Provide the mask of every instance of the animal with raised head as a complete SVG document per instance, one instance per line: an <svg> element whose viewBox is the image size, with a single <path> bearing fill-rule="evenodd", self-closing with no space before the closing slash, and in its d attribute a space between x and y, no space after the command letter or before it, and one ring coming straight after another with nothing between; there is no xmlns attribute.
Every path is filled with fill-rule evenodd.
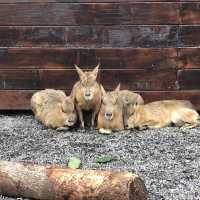
<svg viewBox="0 0 200 200"><path fill-rule="evenodd" d="M128 126L128 119L132 113L131 108L131 107L135 105L135 104L142 105L144 104L144 100L143 100L142 96L129 90L120 90L119 93L119 98L121 99L123 106L123 113L124 127L127 128Z"/></svg>
<svg viewBox="0 0 200 200"><path fill-rule="evenodd" d="M128 121L128 128L137 128L141 129L150 128L162 128L172 124L185 128L192 128L197 126L198 124L199 114L195 111L194 107L191 103L191 102L184 100L164 100L162 101L157 101L153 102L143 105L135 105L132 107L133 113L129 118Z"/></svg>
<svg viewBox="0 0 200 200"><path fill-rule="evenodd" d="M70 96L66 96L64 92L60 90L49 89L45 89L35 93L32 97L31 100L31 107L35 117L47 127L55 129L60 130L66 129L73 126L76 122L77 120L77 116L75 108L72 97Z"/></svg>
<svg viewBox="0 0 200 200"><path fill-rule="evenodd" d="M75 64L75 67L79 76L79 81L75 83L73 87L72 92L74 99L75 104L81 126L83 128L85 127L85 123L83 113L83 111L90 111L92 114L91 121L91 125L93 128L95 124L95 120L100 108L101 102L101 91L100 86L97 81L97 77L100 63L91 71L87 71L85 72L77 66Z"/></svg>
<svg viewBox="0 0 200 200"><path fill-rule="evenodd" d="M117 131L122 130L124 129L123 116L123 106L122 102L119 97L120 85L118 85L116 89L114 91L106 92L102 85L101 84L102 98L102 102L100 110L98 116L98 128L100 133L107 134L111 133L113 131Z"/></svg>

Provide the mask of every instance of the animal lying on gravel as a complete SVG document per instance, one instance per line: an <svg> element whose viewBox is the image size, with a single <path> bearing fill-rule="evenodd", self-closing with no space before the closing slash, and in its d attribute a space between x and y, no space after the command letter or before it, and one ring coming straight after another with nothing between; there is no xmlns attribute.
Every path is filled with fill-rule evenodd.
<svg viewBox="0 0 200 200"><path fill-rule="evenodd" d="M46 126L50 128L55 128L58 130L62 130L72 126L76 123L77 119L77 115L76 113L74 104L72 99L71 96L66 96L64 92L60 90L49 89L45 89L34 94L31 99L31 104L32 110L35 115L36 118L40 121Z"/></svg>
<svg viewBox="0 0 200 200"><path fill-rule="evenodd" d="M138 94L128 90L120 90L118 94L119 94L119 97L122 102L123 106L123 114L124 126L127 127L128 125L128 119L132 113L130 109L132 109L130 108L136 104L141 105L145 104L144 103L144 101L142 97Z"/></svg>
<svg viewBox="0 0 200 200"><path fill-rule="evenodd" d="M184 128L191 128L196 127L198 123L199 115L194 109L193 105L189 101L179 100L166 100L162 101L157 101L153 102L143 105L136 105L132 107L134 114L129 117L128 122L128 129L135 128L143 129L148 128L160 128L165 127L171 124L172 123L175 125L180 126Z"/></svg>
<svg viewBox="0 0 200 200"><path fill-rule="evenodd" d="M83 116L83 110L92 112L91 126L94 127L95 121L95 119L99 111L101 104L101 91L100 86L96 81L98 73L99 65L99 64L93 69L95 70L91 71L83 72L79 67L75 65L78 74L80 79L73 87L72 92L73 95L76 108L82 128L84 128L85 124Z"/></svg>
<svg viewBox="0 0 200 200"><path fill-rule="evenodd" d="M119 97L120 85L118 85L118 86L115 90L110 92L106 92L103 87L104 86L101 86L102 96L102 102L99 114L98 115L98 128L100 133L107 134L112 133L112 131L124 130L123 115L123 105Z"/></svg>

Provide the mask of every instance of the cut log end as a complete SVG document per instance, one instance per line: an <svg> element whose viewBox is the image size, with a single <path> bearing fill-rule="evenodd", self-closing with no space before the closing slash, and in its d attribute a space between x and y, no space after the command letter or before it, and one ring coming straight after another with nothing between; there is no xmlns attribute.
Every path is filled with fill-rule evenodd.
<svg viewBox="0 0 200 200"><path fill-rule="evenodd" d="M143 181L140 177L137 176L136 175L132 181L131 180L128 186L129 200L143 200L147 199L147 191Z"/></svg>

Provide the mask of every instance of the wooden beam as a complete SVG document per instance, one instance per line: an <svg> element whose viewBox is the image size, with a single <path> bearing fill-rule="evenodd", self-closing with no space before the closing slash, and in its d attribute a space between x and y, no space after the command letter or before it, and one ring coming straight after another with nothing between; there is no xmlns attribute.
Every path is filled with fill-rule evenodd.
<svg viewBox="0 0 200 200"><path fill-rule="evenodd" d="M66 27L60 26L48 27L28 27L16 26L18 27L10 26L0 26L0 47L55 47L78 48L110 48L108 47L114 48L129 47L133 48L138 47L148 48L173 47L177 47L178 43L178 26L166 25L141 26L137 25L124 25L122 26L118 25L116 26L70 26ZM184 35L186 30L182 30L182 39L183 44L190 45L190 40L186 43L188 35ZM192 33L189 35L197 37L195 41L192 39L197 45L199 40L198 38L199 34L195 36L196 32ZM200 28L196 28L198 33L200 30ZM192 31L193 27L188 28Z"/></svg>
<svg viewBox="0 0 200 200"><path fill-rule="evenodd" d="M21 25L35 25L52 26L75 25L107 25L130 24L178 24L179 20L179 7L177 3L152 3L148 3L143 3L83 3L85 4L77 3L38 3L32 4L28 3L3 4L0 7L0 25L14 25L12 26Z"/></svg>
<svg viewBox="0 0 200 200"><path fill-rule="evenodd" d="M178 73L178 82L180 89L192 90L199 89L200 89L200 69L189 69L187 70L179 70Z"/></svg>
<svg viewBox="0 0 200 200"><path fill-rule="evenodd" d="M32 95L37 90L0 90L0 110L30 110L30 99ZM200 90L183 90L181 91L134 91L140 93L143 97L146 103L158 100L173 99L183 99L190 100L196 107L200 112L200 100L199 102L200 96ZM69 92L71 91L66 91L67 94L71 93Z"/></svg>
<svg viewBox="0 0 200 200"><path fill-rule="evenodd" d="M180 6L180 14L181 24L191 24L189 25L196 24L200 24L200 2L197 2L193 3L195 2L191 3L187 2L185 3L181 3Z"/></svg>
<svg viewBox="0 0 200 200"><path fill-rule="evenodd" d="M78 49L56 48L0 48L0 69L74 69L74 63L82 67L82 68L89 69L94 68L99 61L101 64L100 69L150 69L155 67L157 69L172 69L177 67L177 49L171 48L160 48L156 49L152 48L116 48L84 49Z"/></svg>
<svg viewBox="0 0 200 200"><path fill-rule="evenodd" d="M200 48L179 48L178 51L178 61L177 59L178 63L178 68L183 68L187 69L196 68L200 68Z"/></svg>
<svg viewBox="0 0 200 200"><path fill-rule="evenodd" d="M193 26L191 25L186 25L184 26L180 26L179 29L179 47L199 47L200 45L200 25Z"/></svg>
<svg viewBox="0 0 200 200"><path fill-rule="evenodd" d="M45 70L47 69L35 70L16 70L0 70L0 89L10 90L15 89L23 89L21 90L30 89L42 89L47 88L64 89L71 90L73 86L78 79L77 71L73 70L57 70L53 69ZM98 81L102 83L106 88L115 87L119 83L121 83L122 87L132 90L171 90L176 89L176 70L159 70L152 68L153 69L145 70L100 70L99 75Z"/></svg>

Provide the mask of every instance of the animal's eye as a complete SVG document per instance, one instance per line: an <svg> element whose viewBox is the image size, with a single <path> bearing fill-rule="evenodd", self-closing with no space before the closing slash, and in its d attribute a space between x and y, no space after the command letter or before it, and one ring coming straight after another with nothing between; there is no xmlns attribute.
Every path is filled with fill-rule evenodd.
<svg viewBox="0 0 200 200"><path fill-rule="evenodd" d="M125 103L127 103L128 105L129 101L129 100L125 98Z"/></svg>
<svg viewBox="0 0 200 200"><path fill-rule="evenodd" d="M102 103L103 104L105 105L106 104L106 100L103 96Z"/></svg>

